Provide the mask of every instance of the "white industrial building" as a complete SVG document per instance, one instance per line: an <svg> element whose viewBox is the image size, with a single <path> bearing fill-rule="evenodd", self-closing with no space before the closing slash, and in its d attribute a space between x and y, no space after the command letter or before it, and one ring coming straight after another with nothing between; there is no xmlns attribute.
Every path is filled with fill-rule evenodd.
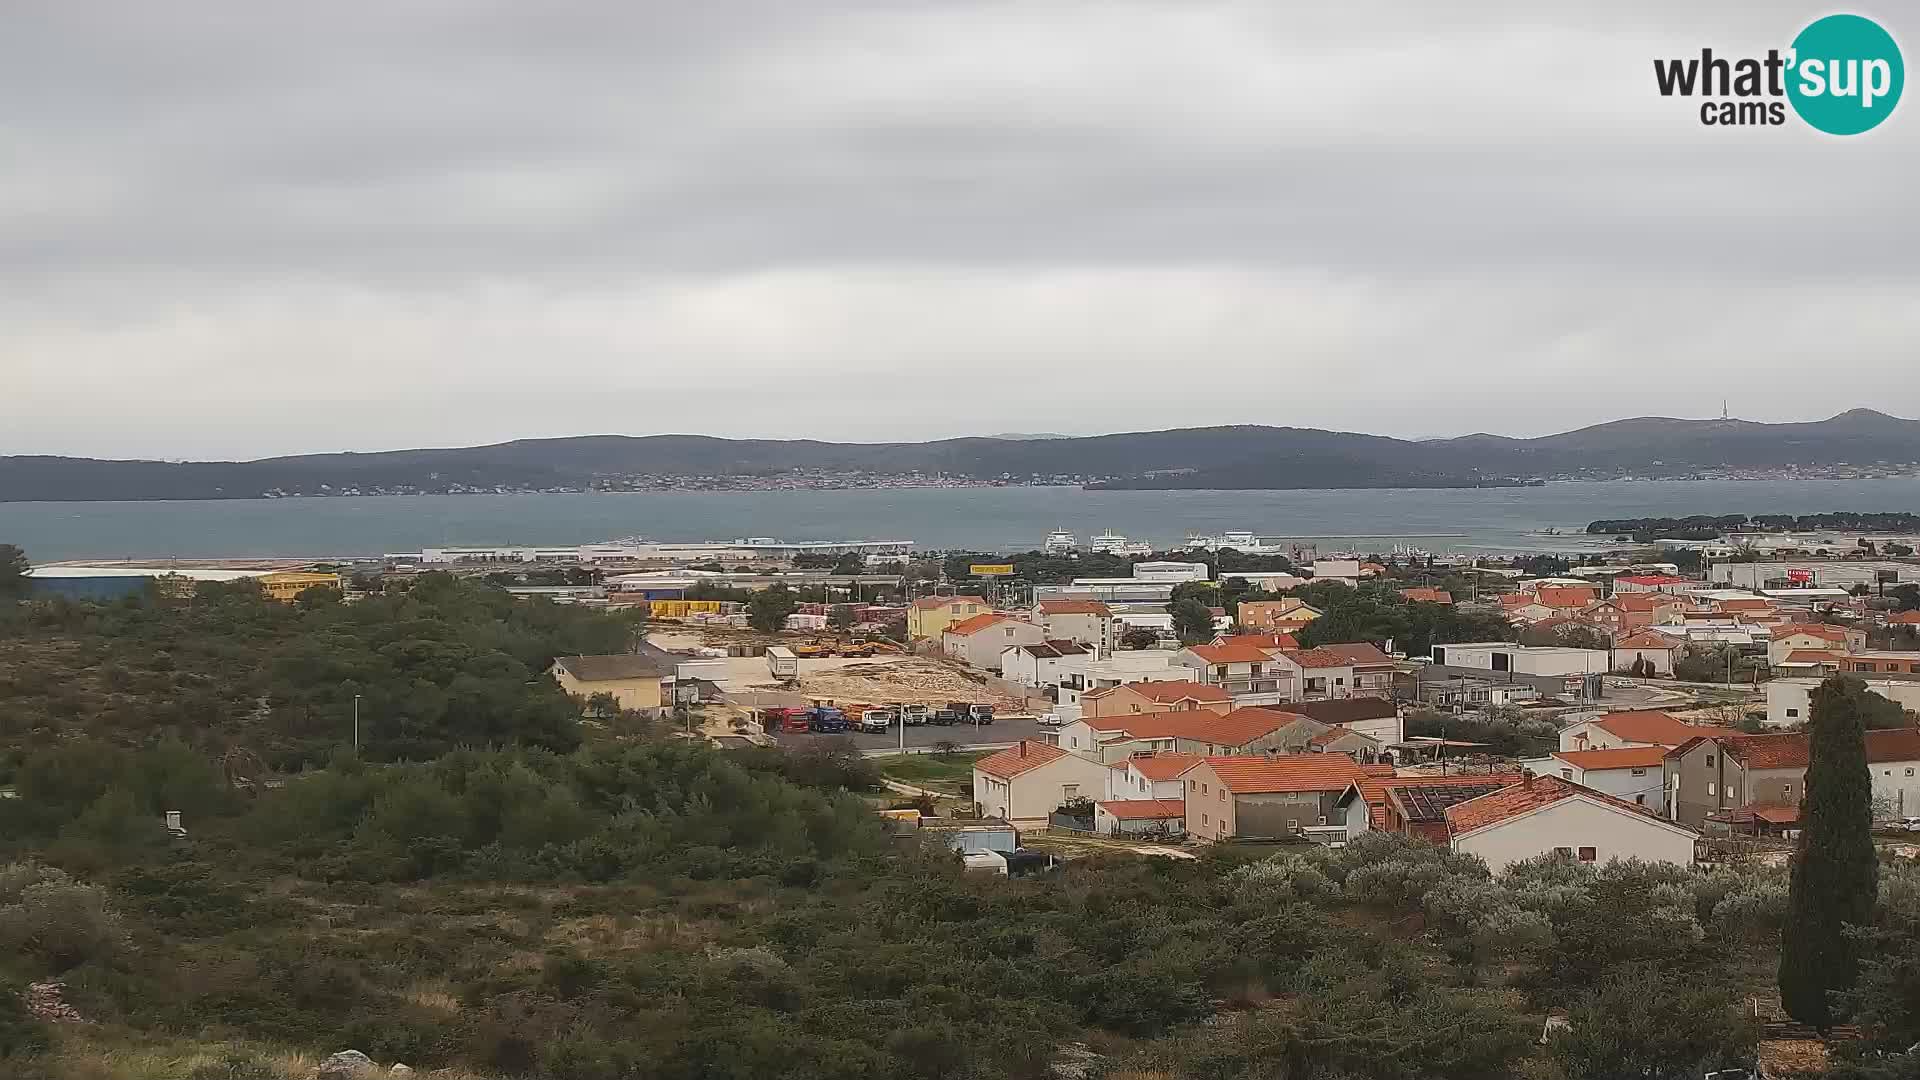
<svg viewBox="0 0 1920 1080"><path fill-rule="evenodd" d="M1812 694L1823 680L1809 677L1774 678L1764 684L1767 695L1767 725L1774 727L1797 726L1806 722L1810 715ZM1871 691L1893 701L1908 711L1920 711L1920 679L1858 675Z"/></svg>
<svg viewBox="0 0 1920 1080"><path fill-rule="evenodd" d="M1482 670L1544 676L1560 676L1604 674L1611 668L1609 651L1561 647L1540 647L1524 646L1509 642L1486 642L1482 643L1458 643L1432 646L1432 656L1434 664Z"/></svg>

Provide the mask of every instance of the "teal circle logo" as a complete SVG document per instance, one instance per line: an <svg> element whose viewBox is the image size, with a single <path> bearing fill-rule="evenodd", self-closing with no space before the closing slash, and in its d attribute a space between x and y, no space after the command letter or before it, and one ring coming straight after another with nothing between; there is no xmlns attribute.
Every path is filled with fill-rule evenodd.
<svg viewBox="0 0 1920 1080"><path fill-rule="evenodd" d="M1858 15L1836 13L1809 24L1794 40L1787 95L1796 113L1811 126L1830 135L1853 135L1868 131L1886 119L1897 105L1904 85L1904 66L1899 48L1893 38L1878 23Z"/></svg>

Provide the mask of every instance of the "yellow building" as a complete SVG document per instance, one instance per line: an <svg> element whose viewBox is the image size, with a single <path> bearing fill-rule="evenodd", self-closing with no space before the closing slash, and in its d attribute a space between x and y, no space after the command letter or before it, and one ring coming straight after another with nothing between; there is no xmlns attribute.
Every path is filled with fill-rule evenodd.
<svg viewBox="0 0 1920 1080"><path fill-rule="evenodd" d="M673 656L651 646L642 646L643 651L633 654L557 657L549 670L562 689L584 702L599 694L610 694L623 710L660 710L670 705L677 664Z"/></svg>
<svg viewBox="0 0 1920 1080"><path fill-rule="evenodd" d="M292 603L301 592L309 588L323 587L341 590L342 580L339 574L329 572L285 571L264 574L256 579L267 597L285 603Z"/></svg>
<svg viewBox="0 0 1920 1080"><path fill-rule="evenodd" d="M939 639L950 626L977 615L990 612L992 608L983 597L975 595L955 595L922 597L914 600L907 613L907 632L910 639Z"/></svg>

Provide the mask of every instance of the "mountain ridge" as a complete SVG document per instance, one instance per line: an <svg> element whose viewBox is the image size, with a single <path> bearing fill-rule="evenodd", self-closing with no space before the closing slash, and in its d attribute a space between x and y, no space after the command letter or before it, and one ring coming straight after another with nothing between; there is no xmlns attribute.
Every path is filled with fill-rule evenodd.
<svg viewBox="0 0 1920 1080"><path fill-rule="evenodd" d="M1058 437L966 437L920 442L838 443L818 440L732 439L696 434L605 434L518 439L476 446L286 455L249 460L189 462L31 455L0 456L0 502L252 498L272 495L698 486L701 479L723 487L804 475L936 476L959 482L1081 481L1092 487L1258 489L1349 487L1470 487L1518 483L1536 477L1674 476L1712 469L1752 469L1920 462L1920 422L1858 407L1822 420L1776 424L1732 419L1624 418L1545 436L1522 438L1485 433L1419 441L1323 429L1246 424Z"/></svg>

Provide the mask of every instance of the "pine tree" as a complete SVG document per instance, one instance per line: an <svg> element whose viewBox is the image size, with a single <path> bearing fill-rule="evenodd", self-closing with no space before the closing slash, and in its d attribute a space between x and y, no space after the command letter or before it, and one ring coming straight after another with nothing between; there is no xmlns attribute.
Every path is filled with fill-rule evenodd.
<svg viewBox="0 0 1920 1080"><path fill-rule="evenodd" d="M1877 861L1871 834L1871 782L1864 746L1865 685L1857 679L1835 676L1824 681L1814 694L1808 730L1809 759L1800 819L1801 833L1792 863L1788 918L1784 928L1778 981L1783 1007L1795 1019L1824 1030L1834 1023L1832 992L1850 989L1856 976L1857 955L1843 928L1870 924L1876 899Z"/></svg>

